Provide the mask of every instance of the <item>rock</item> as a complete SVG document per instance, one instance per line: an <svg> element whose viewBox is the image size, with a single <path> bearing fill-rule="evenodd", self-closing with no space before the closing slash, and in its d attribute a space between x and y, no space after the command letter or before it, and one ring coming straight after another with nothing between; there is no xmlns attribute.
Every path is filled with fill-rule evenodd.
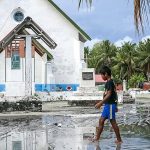
<svg viewBox="0 0 150 150"><path fill-rule="evenodd" d="M83 139L93 138L94 137L94 133L83 133Z"/></svg>
<svg viewBox="0 0 150 150"><path fill-rule="evenodd" d="M61 127L63 125L60 123L59 122L58 127Z"/></svg>

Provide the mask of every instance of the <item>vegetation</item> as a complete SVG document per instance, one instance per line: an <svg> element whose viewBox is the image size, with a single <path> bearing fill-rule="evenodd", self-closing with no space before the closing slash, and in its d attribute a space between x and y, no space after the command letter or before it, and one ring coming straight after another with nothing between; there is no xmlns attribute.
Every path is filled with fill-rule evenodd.
<svg viewBox="0 0 150 150"><path fill-rule="evenodd" d="M128 81L130 87L136 87L140 81L141 82L148 80L149 82L150 68L150 41L149 39L139 43L138 44L127 42L124 43L121 47L117 47L112 43L108 40L103 41L95 44L91 50L87 46L85 49L85 53L84 57L86 58L88 65L89 68L95 68L95 72L99 74L99 70L102 65L106 65L112 68L113 77L115 81L120 82L124 80L124 79Z"/></svg>
<svg viewBox="0 0 150 150"><path fill-rule="evenodd" d="M135 88L133 87L139 87L139 84L143 82L145 79L144 75L141 73L140 74L136 74L132 75L130 79L129 80L129 87Z"/></svg>
<svg viewBox="0 0 150 150"><path fill-rule="evenodd" d="M90 51L88 47L85 48L85 57L87 61L88 59L88 67L92 67L96 69L96 73L98 73L101 65L106 64L110 67L112 68L113 76L116 81L121 81L125 78L128 82L129 80L129 85L131 86L137 86L137 82L136 84L135 81L139 82L150 79L150 40L145 41L138 44L134 44L129 42L123 44L123 46L119 48L115 47L110 41L106 40L106 41L101 42L94 45L94 46ZM150 13L150 0L133 0L134 4L134 17L135 27L138 33L139 33L140 30L144 31L143 22L148 22L148 13ZM81 4L81 3L86 2L87 6L91 6L93 1L94 0L79 0L79 9ZM133 85L133 81L135 84Z"/></svg>

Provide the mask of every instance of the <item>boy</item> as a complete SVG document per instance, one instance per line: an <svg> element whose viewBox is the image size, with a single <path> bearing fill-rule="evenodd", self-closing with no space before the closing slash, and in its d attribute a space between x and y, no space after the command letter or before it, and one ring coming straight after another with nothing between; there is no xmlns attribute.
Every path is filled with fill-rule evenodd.
<svg viewBox="0 0 150 150"><path fill-rule="evenodd" d="M96 104L95 107L96 108L98 109L99 108L104 104L104 106L102 114L99 120L99 125L96 137L93 141L98 141L103 130L105 120L108 119L109 119L112 126L115 132L117 139L115 142L117 144L121 144L122 142L122 138L121 140L119 128L116 122L115 115L116 110L117 112L117 94L116 92L114 83L112 79L111 78L111 70L107 66L103 66L100 71L101 77L102 75L103 80L107 81L105 85L105 90L103 98L103 100Z"/></svg>

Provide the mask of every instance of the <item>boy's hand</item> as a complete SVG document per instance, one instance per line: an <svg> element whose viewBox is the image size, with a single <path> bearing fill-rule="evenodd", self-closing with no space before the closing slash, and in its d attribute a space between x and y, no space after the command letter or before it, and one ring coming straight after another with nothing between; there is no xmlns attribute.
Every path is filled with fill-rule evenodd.
<svg viewBox="0 0 150 150"><path fill-rule="evenodd" d="M98 109L101 108L102 104L102 102L100 102L96 104L95 107L96 108Z"/></svg>

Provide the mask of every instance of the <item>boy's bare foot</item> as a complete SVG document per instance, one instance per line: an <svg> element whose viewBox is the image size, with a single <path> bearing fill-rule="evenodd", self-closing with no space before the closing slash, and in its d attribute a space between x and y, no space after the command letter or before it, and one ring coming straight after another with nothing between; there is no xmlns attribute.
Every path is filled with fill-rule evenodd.
<svg viewBox="0 0 150 150"><path fill-rule="evenodd" d="M118 145L123 143L122 139L121 141L116 140L115 143Z"/></svg>

